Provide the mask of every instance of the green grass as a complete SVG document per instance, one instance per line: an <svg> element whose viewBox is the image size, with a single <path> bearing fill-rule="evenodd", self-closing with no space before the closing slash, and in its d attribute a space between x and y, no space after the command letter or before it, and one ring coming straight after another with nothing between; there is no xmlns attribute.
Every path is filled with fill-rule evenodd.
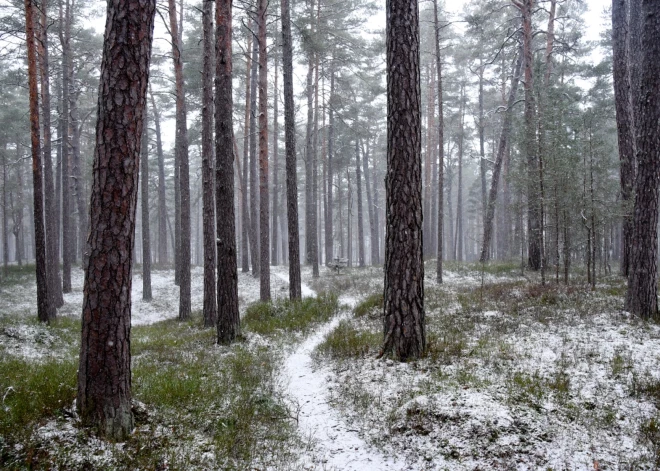
<svg viewBox="0 0 660 471"><path fill-rule="evenodd" d="M327 336L323 342L317 346L314 354L317 359L322 355L327 356L333 359L347 359L364 357L370 355L374 356L377 355L382 344L382 334L376 333L372 331L359 330L348 321L344 320L331 332Z"/></svg>
<svg viewBox="0 0 660 471"><path fill-rule="evenodd" d="M364 300L357 305L353 310L354 315L357 317L364 317L366 316L379 318L382 313L384 301L383 298L383 292L379 293L375 293L369 296Z"/></svg>
<svg viewBox="0 0 660 471"><path fill-rule="evenodd" d="M17 440L22 440L29 431L28 427L44 418L57 415L66 407L70 407L76 395L76 378L78 362L74 359L62 360L51 359L41 362L37 362L14 358L5 357L0 362L0 398L2 402L0 406L0 437L13 437Z"/></svg>
<svg viewBox="0 0 660 471"><path fill-rule="evenodd" d="M329 320L338 310L337 295L324 293L315 298L304 298L299 301L293 301L286 299L266 303L260 302L249 306L241 324L244 329L261 335L271 335L281 332L307 332L313 324Z"/></svg>

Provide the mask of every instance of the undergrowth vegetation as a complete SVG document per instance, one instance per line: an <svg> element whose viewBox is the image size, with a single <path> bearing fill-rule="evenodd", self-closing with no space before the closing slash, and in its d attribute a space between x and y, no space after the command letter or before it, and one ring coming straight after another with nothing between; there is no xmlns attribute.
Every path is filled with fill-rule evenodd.
<svg viewBox="0 0 660 471"><path fill-rule="evenodd" d="M150 325L133 327L131 340L133 409L137 428L126 443L115 444L96 439L91 431L79 426L75 408L80 322L77 318L61 317L47 326L21 316L5 316L0 321L0 352L4 353L0 361L0 469L221 469L293 469L298 456L305 445L297 434L295 416L279 389L277 371L282 352L278 346L284 341L295 341L297 334L331 318L337 311L337 296L324 295L295 302L256 303L250 307L242 323L244 337L229 347L215 345L216 330L202 328L199 313L189 321L168 320ZM259 334L260 341L249 342L252 333ZM26 348L28 343L37 345L24 352L17 347Z"/></svg>

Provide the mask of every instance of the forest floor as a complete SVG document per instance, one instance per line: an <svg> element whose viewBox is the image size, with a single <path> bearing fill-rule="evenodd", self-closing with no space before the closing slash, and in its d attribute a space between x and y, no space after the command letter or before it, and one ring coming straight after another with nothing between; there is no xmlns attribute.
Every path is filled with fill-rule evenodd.
<svg viewBox="0 0 660 471"><path fill-rule="evenodd" d="M142 302L142 279L137 269L133 280L132 339L135 432L126 443L106 443L79 425L74 405L82 294L82 271L74 271L72 293L66 295L58 320L47 326L37 323L33 268L13 267L0 286L0 469L230 469L317 470L590 470L658 469L660 461L660 326L631 317L623 310L624 280L615 276L602 277L593 290L578 277L567 286L539 280L511 265L447 264L444 285L435 283L433 261L427 264L425 288L428 352L424 359L407 363L376 359L382 336L382 268L349 268L339 274L323 269L318 280L303 269L304 299L299 305L287 302L287 268L274 266L271 281L275 301L270 305L258 303L259 282L248 274L238 274L243 336L234 346L214 346L215 332L201 327L202 269L193 269L193 320L177 322L178 296L171 269L152 272L153 302Z"/></svg>

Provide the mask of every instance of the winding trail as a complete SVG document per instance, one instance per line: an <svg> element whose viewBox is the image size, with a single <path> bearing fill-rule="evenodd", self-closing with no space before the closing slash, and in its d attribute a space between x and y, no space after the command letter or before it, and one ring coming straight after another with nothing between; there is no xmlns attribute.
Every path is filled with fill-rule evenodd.
<svg viewBox="0 0 660 471"><path fill-rule="evenodd" d="M338 411L329 406L327 395L328 389L327 378L332 372L326 367L314 368L311 355L316 346L320 344L328 333L336 327L341 320L348 317L348 312L343 312L317 329L285 359L282 376L286 387L286 393L299 407L298 423L302 436L311 438L313 449L304 462L305 469L315 469L345 471L366 471L403 470L408 468L403 462L386 456L366 443L345 421ZM340 305L356 306L357 301L354 297L340 296L339 301ZM303 283L302 288L303 296L315 296L315 292ZM288 282L288 275L274 272L275 276Z"/></svg>

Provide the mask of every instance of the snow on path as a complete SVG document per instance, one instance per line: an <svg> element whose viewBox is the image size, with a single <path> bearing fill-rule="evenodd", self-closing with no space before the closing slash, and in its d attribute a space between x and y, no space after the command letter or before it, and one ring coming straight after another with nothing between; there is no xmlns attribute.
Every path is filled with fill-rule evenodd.
<svg viewBox="0 0 660 471"><path fill-rule="evenodd" d="M316 292L309 287L309 286L304 283L301 283L301 293L302 297L312 297L316 296ZM271 266L271 274L284 281L289 284L289 277L288 273L283 273L275 270Z"/></svg>
<svg viewBox="0 0 660 471"><path fill-rule="evenodd" d="M287 386L286 391L298 407L298 423L303 437L310 437L314 446L313 454L305 458L305 465L324 470L357 471L403 470L407 467L402 463L386 457L366 443L342 418L339 413L327 403L327 377L331 371L323 367L315 369L312 362L311 353L347 314L335 316L331 321L324 324L311 335L290 355L285 359L282 376ZM339 303L345 305L354 306L358 303L354 297L340 296ZM315 292L302 282L302 296L314 296ZM288 276L277 272L272 272L280 278L288 281Z"/></svg>

